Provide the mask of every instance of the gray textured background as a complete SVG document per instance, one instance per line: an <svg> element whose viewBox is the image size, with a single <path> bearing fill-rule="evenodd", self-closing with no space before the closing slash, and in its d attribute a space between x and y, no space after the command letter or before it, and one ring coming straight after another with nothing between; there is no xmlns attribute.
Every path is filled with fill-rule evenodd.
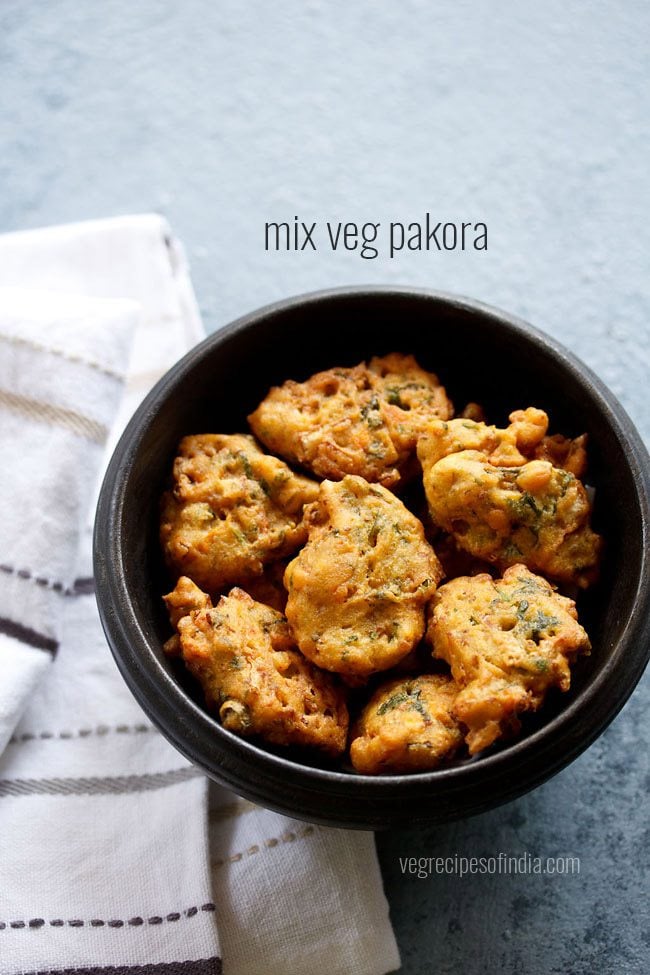
<svg viewBox="0 0 650 975"><path fill-rule="evenodd" d="M649 190L650 111L648 49L650 7L639 0L473 2L405 0L400 4L364 2L196 0L2 0L0 7L0 230L137 211L161 210L187 245L202 313L210 330L265 302L311 288L353 282L405 282L465 293L516 312L564 341L604 378L621 399L646 438L650 437ZM428 972L476 975L501 971L534 975L640 974L650 969L647 896L648 679L617 719L585 756L533 794L480 818L427 832L402 831L379 837L380 854L406 975ZM441 220L487 222L488 252L410 253L368 261L353 253L266 254L262 245L265 220L420 221L428 210ZM583 867L578 877L401 877L399 856L491 853L580 856Z"/></svg>

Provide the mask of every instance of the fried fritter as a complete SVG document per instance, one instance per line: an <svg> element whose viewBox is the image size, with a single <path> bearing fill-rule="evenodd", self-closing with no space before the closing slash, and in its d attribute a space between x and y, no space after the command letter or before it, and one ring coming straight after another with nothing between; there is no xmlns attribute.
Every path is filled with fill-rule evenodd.
<svg viewBox="0 0 650 975"><path fill-rule="evenodd" d="M287 568L284 582L289 593L286 614L301 651L312 661L327 670L341 673L354 682L394 665L416 645L424 632L424 607L431 598L442 573L432 547L426 542L422 525L390 491L356 476L346 476L341 482L325 481L321 484L319 499L307 508L305 517L309 527L309 541Z"/></svg>
<svg viewBox="0 0 650 975"><path fill-rule="evenodd" d="M174 619L180 605L205 604L177 620L181 656L188 669L202 686L208 708L216 711L224 728L244 736L259 736L271 744L315 747L335 757L345 750L348 725L348 714L343 692L330 675L318 670L297 650L285 617L280 613L254 600L240 588L234 588L212 608L209 598L198 590L190 600L187 595L193 584L187 579L181 579L165 600Z"/></svg>
<svg viewBox="0 0 650 975"><path fill-rule="evenodd" d="M192 580L185 576L181 576L178 580L174 590L167 595L163 597L169 614L171 624L176 630L180 620L195 610L207 609L212 608L212 602L210 596L199 588Z"/></svg>
<svg viewBox="0 0 650 975"><path fill-rule="evenodd" d="M162 499L160 537L167 564L176 575L187 575L203 588L213 592L236 583L241 584L261 574L266 563L293 553L306 539L306 530L302 523L303 506L318 496L318 484L294 473L283 461L262 452L250 435L205 434L186 437L181 441L173 468L173 489L165 493Z"/></svg>
<svg viewBox="0 0 650 975"><path fill-rule="evenodd" d="M179 622L183 617L190 614L193 610L208 609L212 607L212 602L210 596L197 587L189 578L182 576L178 581L175 589L164 598L172 626L176 630ZM177 631L164 645L165 652L170 655L177 656L181 654L180 640Z"/></svg>
<svg viewBox="0 0 650 975"><path fill-rule="evenodd" d="M418 442L418 456L423 467L431 465L449 454L466 450L475 450L481 452L489 463L496 466L511 467L521 466L531 459L549 460L553 465L568 471L580 479L586 470L586 434L571 440L559 434L547 436L549 419L545 412L533 407L510 413L508 427L502 429L471 417L461 417L448 421L432 419L428 422Z"/></svg>
<svg viewBox="0 0 650 975"><path fill-rule="evenodd" d="M245 590L253 599L284 614L288 595L283 581L288 561L283 559L275 561L265 566L262 575L249 580L245 584Z"/></svg>
<svg viewBox="0 0 650 975"><path fill-rule="evenodd" d="M421 369L414 357L394 353L351 368L335 368L316 374L303 383L287 381L280 387L274 387L248 419L255 434L267 447L290 461L303 465L320 477L337 480L348 474L362 475L367 481L392 486L401 480L413 456L417 438L427 420L437 417L448 418L453 414L453 408L436 376Z"/></svg>
<svg viewBox="0 0 650 975"><path fill-rule="evenodd" d="M397 773L432 769L451 756L463 743L463 735L453 711L455 700L459 690L454 680L445 675L425 675L413 678L401 678L389 681L378 689L364 708L353 729L350 750L351 761L356 771L366 774Z"/></svg>
<svg viewBox="0 0 650 975"><path fill-rule="evenodd" d="M586 587L597 577L602 540L590 527L591 505L582 483L570 472L552 466L548 461L534 460L517 467L499 467L487 462L483 453L476 450L465 450L445 456L431 464L424 449L420 455L424 471L424 484L431 517L438 526L453 534L458 545L470 554L494 564L500 569L523 562L531 569L542 572L561 582Z"/></svg>
<svg viewBox="0 0 650 975"><path fill-rule="evenodd" d="M587 435L585 434L573 439L567 438L560 434L545 436L535 450L534 457L541 460L547 460L555 466L563 469L573 474L578 478L583 478L587 465L587 456L586 449Z"/></svg>
<svg viewBox="0 0 650 975"><path fill-rule="evenodd" d="M518 729L517 715L540 707L550 686L565 691L570 687L570 665L579 654L590 652L589 638L578 620L574 602L556 592L545 579L530 572L524 565L518 564L507 569L502 578L496 580L487 574L471 577L459 577L440 587L432 602L427 634L435 655L450 664L453 677L461 689L454 706L454 713L469 729L467 741L471 755L486 748L505 733Z"/></svg>

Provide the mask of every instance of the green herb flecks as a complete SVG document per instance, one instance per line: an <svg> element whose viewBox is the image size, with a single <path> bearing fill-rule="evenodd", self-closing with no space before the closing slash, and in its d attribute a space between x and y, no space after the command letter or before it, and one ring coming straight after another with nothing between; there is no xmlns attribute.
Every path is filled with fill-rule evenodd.
<svg viewBox="0 0 650 975"><path fill-rule="evenodd" d="M503 553L505 558L509 560L519 560L523 554L521 550L517 544L512 540L510 540L504 549Z"/></svg>
<svg viewBox="0 0 650 975"><path fill-rule="evenodd" d="M248 457L245 452L241 451L236 455L240 461L244 470L246 477L252 480L256 479L255 478L254 473Z"/></svg>
<svg viewBox="0 0 650 975"><path fill-rule="evenodd" d="M380 514L375 514L373 521L368 530L368 543L372 546L376 545L380 533L385 523L384 517Z"/></svg>
<svg viewBox="0 0 650 975"><path fill-rule="evenodd" d="M381 716L398 707L408 701L410 695L405 691L399 691L392 695L385 701L381 704L377 710L377 714Z"/></svg>
<svg viewBox="0 0 650 975"><path fill-rule="evenodd" d="M533 621L535 630L540 632L549 629L554 626L557 626L559 622L558 618L552 615L547 614L543 611L539 610L534 621Z"/></svg>
<svg viewBox="0 0 650 975"><path fill-rule="evenodd" d="M559 619L540 610L538 610L534 618L522 620L522 624L525 630L526 637L531 640L536 644L540 643L542 638L553 634L553 628L559 624Z"/></svg>
<svg viewBox="0 0 650 975"><path fill-rule="evenodd" d="M500 468L499 473L503 481L508 482L514 482L520 474L523 468L519 467L511 467L509 468ZM494 466L487 466L483 469L489 474L494 474Z"/></svg>
<svg viewBox="0 0 650 975"><path fill-rule="evenodd" d="M400 387L388 387L386 397L389 404L397 406L403 409L404 405L401 399L400 394Z"/></svg>
<svg viewBox="0 0 650 975"><path fill-rule="evenodd" d="M523 622L526 617L525 615L529 608L529 604L527 600L524 599L519 602L517 608L517 616L519 620Z"/></svg>
<svg viewBox="0 0 650 975"><path fill-rule="evenodd" d="M508 508L515 517L527 524L531 522L535 522L544 514L544 508L539 506L534 497L528 492L523 492L520 497L507 499Z"/></svg>
<svg viewBox="0 0 650 975"><path fill-rule="evenodd" d="M231 525L231 531L234 536L240 544L246 545L248 543L248 539L245 533L238 528Z"/></svg>
<svg viewBox="0 0 650 975"><path fill-rule="evenodd" d="M380 406L379 401L377 396L373 394L370 400L361 410L361 417L366 422L370 429L377 429L383 425L383 421L379 412Z"/></svg>
<svg viewBox="0 0 650 975"><path fill-rule="evenodd" d="M377 710L377 715L381 716L399 707L406 705L402 710L414 710L421 714L426 720L430 720L430 716L423 703L420 698L422 691L418 688L411 690L402 690L398 691L381 704Z"/></svg>

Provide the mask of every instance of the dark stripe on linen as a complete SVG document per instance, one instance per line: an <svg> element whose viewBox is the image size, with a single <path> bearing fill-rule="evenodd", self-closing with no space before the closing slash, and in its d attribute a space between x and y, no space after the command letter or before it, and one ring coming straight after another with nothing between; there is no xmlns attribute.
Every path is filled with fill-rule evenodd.
<svg viewBox="0 0 650 975"><path fill-rule="evenodd" d="M43 650L55 655L59 646L58 641L27 626L5 617L0 617L0 633L10 637L24 644L36 649Z"/></svg>
<svg viewBox="0 0 650 975"><path fill-rule="evenodd" d="M36 795L100 795L133 793L152 791L174 785L202 775L198 769L190 766L164 772L136 775L108 777L32 779L0 779L0 797Z"/></svg>
<svg viewBox="0 0 650 975"><path fill-rule="evenodd" d="M199 912L212 913L216 911L216 904L209 902L198 906L191 907L181 912L173 912L163 916L156 915L145 918L138 916L131 917L125 920L112 918L106 920L94 918L87 920L76 918L65 920L58 918L47 921L42 918L32 918L27 921L22 919L10 921L0 921L0 931L13 930L37 929L46 926L58 928L64 927L81 928L88 926L95 928L106 926L110 928L138 927L145 925L158 925L167 922L175 922L183 918L194 918Z"/></svg>
<svg viewBox="0 0 650 975"><path fill-rule="evenodd" d="M40 587L56 592L65 596L78 596L94 594L95 588L95 581L93 577L84 577L76 579L70 587L65 586L62 581L48 577L23 567L19 568L5 563L0 563L0 572L8 575L12 575L22 580L32 582Z"/></svg>
<svg viewBox="0 0 650 975"><path fill-rule="evenodd" d="M53 969L33 971L25 973L25 975L222 975L223 970L221 958L216 956L211 958L166 963L139 965L124 965L101 967Z"/></svg>

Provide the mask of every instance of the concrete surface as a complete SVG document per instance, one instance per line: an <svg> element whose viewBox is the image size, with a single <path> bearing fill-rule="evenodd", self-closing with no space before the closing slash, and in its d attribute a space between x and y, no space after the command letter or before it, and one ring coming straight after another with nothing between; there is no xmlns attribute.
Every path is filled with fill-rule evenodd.
<svg viewBox="0 0 650 975"><path fill-rule="evenodd" d="M480 2L405 0L400 4L311 0L241 3L236 0L103 0L3 0L0 10L0 231L134 211L161 210L187 245L200 304L209 330L266 301L322 286L354 282L408 282L468 294L518 313L564 341L612 386L646 437L650 437L649 188L650 114L648 48L650 8L639 0ZM531 975L639 974L649 969L647 891L648 679L612 726L581 759L533 794L478 819L427 832L403 831L379 837L379 849L406 975L428 972L473 975L503 971ZM436 220L486 222L489 236L487 252L403 253L364 261L357 252L265 253L265 220L418 221L429 211ZM404 877L400 871L400 856L463 855L573 855L582 858L578 877Z"/></svg>

